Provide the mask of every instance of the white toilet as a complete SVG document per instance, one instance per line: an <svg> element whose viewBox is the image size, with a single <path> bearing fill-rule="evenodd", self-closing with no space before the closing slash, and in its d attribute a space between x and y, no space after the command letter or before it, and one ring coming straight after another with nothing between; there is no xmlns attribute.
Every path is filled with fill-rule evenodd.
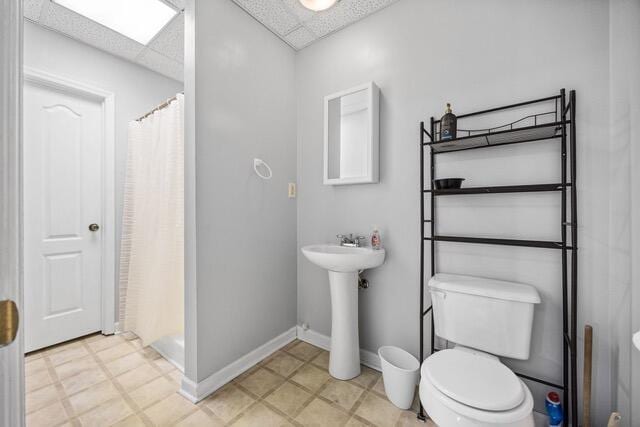
<svg viewBox="0 0 640 427"><path fill-rule="evenodd" d="M529 356L534 307L540 300L538 292L530 285L469 276L446 274L437 274L428 282L432 300L436 335L448 341L456 347L436 352L422 363L419 393L422 404L429 417L440 427L469 426L533 427L533 398L528 388L508 367L501 363L497 356L526 360Z"/></svg>

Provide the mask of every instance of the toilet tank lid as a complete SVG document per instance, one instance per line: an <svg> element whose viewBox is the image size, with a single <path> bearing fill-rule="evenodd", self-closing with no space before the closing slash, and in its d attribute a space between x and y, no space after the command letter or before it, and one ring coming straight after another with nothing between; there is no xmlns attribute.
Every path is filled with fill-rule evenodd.
<svg viewBox="0 0 640 427"><path fill-rule="evenodd" d="M514 282L504 281L480 277L454 274L438 273L431 278L428 285L431 289L475 295L503 300L537 304L541 302L540 297L536 289L532 286L525 284Z"/></svg>

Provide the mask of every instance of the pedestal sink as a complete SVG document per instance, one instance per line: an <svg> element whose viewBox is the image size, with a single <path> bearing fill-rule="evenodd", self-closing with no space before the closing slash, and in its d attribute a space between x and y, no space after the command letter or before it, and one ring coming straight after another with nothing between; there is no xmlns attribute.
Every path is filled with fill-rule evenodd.
<svg viewBox="0 0 640 427"><path fill-rule="evenodd" d="M331 346L329 371L332 376L341 380L347 380L360 375L359 335L358 330L358 271L377 267L383 264L386 251L360 247L349 247L327 244L304 246L301 250L308 260L317 265L328 270L330 285L332 319Z"/></svg>

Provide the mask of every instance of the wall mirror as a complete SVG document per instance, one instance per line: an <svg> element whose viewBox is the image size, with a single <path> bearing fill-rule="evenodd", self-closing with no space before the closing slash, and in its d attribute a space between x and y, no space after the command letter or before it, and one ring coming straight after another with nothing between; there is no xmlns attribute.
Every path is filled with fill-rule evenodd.
<svg viewBox="0 0 640 427"><path fill-rule="evenodd" d="M325 97L324 105L324 185L331 185L378 183L379 167L379 88L371 82Z"/></svg>

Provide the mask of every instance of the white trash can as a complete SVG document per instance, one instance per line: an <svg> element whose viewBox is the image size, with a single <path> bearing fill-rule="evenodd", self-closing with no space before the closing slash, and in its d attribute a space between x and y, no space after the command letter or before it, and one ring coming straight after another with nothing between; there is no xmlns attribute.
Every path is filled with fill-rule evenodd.
<svg viewBox="0 0 640 427"><path fill-rule="evenodd" d="M409 409L413 401L416 386L419 380L419 375L420 363L414 356L404 350L393 346L382 346L378 351L381 362L385 392L389 400L396 406L402 409Z"/></svg>

